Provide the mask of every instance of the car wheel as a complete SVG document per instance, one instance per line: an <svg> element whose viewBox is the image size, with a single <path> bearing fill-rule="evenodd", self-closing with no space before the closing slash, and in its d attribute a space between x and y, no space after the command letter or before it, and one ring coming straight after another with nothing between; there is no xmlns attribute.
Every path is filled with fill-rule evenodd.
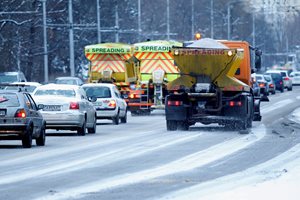
<svg viewBox="0 0 300 200"><path fill-rule="evenodd" d="M31 126L26 130L25 134L22 139L22 144L23 148L31 148L32 146L32 139L33 127Z"/></svg>
<svg viewBox="0 0 300 200"><path fill-rule="evenodd" d="M96 131L97 119L95 115L94 119L94 123L92 128L88 128L88 133L92 134L96 133Z"/></svg>
<svg viewBox="0 0 300 200"><path fill-rule="evenodd" d="M273 96L276 92L275 89L274 91L272 91Z"/></svg>
<svg viewBox="0 0 300 200"><path fill-rule="evenodd" d="M116 116L112 118L113 122L113 124L118 125L120 120L119 115L119 111Z"/></svg>
<svg viewBox="0 0 300 200"><path fill-rule="evenodd" d="M81 136L85 136L86 134L86 122L85 120L82 126L83 127L78 128L77 130L77 134Z"/></svg>
<svg viewBox="0 0 300 200"><path fill-rule="evenodd" d="M45 131L45 127L42 127L38 138L36 140L36 145L39 146L44 146L45 144L46 136Z"/></svg>
<svg viewBox="0 0 300 200"><path fill-rule="evenodd" d="M281 91L282 94L284 92L284 88L281 88L280 92Z"/></svg>
<svg viewBox="0 0 300 200"><path fill-rule="evenodd" d="M292 86L288 88L288 91L292 91Z"/></svg>
<svg viewBox="0 0 300 200"><path fill-rule="evenodd" d="M121 118L121 123L127 123L127 111L126 109L124 117Z"/></svg>

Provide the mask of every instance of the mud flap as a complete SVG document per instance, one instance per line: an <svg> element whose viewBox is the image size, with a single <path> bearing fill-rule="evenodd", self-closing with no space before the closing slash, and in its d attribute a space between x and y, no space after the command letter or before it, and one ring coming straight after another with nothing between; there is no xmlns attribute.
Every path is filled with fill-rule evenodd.
<svg viewBox="0 0 300 200"><path fill-rule="evenodd" d="M261 117L262 118L260 114L260 99L256 99L255 97L254 102L254 112L253 121L261 121Z"/></svg>

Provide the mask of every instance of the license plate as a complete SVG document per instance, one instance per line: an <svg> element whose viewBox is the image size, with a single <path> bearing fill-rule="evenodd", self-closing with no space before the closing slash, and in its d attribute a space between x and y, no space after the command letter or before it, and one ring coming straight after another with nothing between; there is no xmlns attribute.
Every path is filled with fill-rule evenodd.
<svg viewBox="0 0 300 200"><path fill-rule="evenodd" d="M94 105L97 106L102 106L102 102L95 102Z"/></svg>
<svg viewBox="0 0 300 200"><path fill-rule="evenodd" d="M59 105L44 105L43 111L61 111L61 106Z"/></svg>
<svg viewBox="0 0 300 200"><path fill-rule="evenodd" d="M5 116L6 114L6 110L0 110L0 116Z"/></svg>

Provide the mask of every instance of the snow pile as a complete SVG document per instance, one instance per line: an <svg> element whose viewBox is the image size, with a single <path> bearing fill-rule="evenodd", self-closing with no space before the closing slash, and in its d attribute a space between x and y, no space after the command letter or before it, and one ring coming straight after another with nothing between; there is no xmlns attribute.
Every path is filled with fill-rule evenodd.
<svg viewBox="0 0 300 200"><path fill-rule="evenodd" d="M295 110L291 115L290 119L295 122L300 124L300 108L299 108Z"/></svg>
<svg viewBox="0 0 300 200"><path fill-rule="evenodd" d="M217 41L210 38L202 38L204 39L197 40L195 41L191 44L186 47L199 48L205 48L222 49L230 49L227 46Z"/></svg>

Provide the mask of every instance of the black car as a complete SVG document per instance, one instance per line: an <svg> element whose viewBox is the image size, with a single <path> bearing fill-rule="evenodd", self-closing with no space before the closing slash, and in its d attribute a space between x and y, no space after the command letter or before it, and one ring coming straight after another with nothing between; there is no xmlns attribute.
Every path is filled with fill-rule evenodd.
<svg viewBox="0 0 300 200"><path fill-rule="evenodd" d="M45 122L35 102L29 93L20 91L6 90L0 90L0 140L21 140L23 148L31 148L32 144L32 139L36 139L36 144L39 146L45 146Z"/></svg>
<svg viewBox="0 0 300 200"><path fill-rule="evenodd" d="M278 90L282 92L284 92L284 89L283 78L281 74L276 72L268 72L264 74L271 75L272 78L275 83L275 87L277 91Z"/></svg>

